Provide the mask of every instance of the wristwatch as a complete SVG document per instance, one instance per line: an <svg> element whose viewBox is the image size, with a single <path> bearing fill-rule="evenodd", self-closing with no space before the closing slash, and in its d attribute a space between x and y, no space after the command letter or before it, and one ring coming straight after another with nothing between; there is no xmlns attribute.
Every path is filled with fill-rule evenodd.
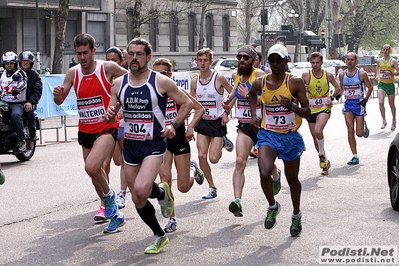
<svg viewBox="0 0 399 266"><path fill-rule="evenodd" d="M291 104L291 108L289 108L293 111L295 111L297 108L297 104L293 102Z"/></svg>
<svg viewBox="0 0 399 266"><path fill-rule="evenodd" d="M172 121L171 124L174 128L176 131L179 127L179 124L175 122Z"/></svg>

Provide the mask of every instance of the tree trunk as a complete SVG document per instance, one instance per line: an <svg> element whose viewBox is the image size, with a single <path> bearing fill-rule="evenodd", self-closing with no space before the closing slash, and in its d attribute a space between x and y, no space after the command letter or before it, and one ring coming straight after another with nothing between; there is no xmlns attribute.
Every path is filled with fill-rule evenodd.
<svg viewBox="0 0 399 266"><path fill-rule="evenodd" d="M245 44L249 44L250 43L251 35L251 18L252 18L250 14L252 13L252 0L246 0L245 7L245 11L247 15L245 17Z"/></svg>
<svg viewBox="0 0 399 266"><path fill-rule="evenodd" d="M199 34L199 39L198 50L204 48L204 38L205 16L206 8L207 10L208 1L204 1L202 6L201 9L200 25Z"/></svg>
<svg viewBox="0 0 399 266"><path fill-rule="evenodd" d="M136 0L134 6L132 19L133 31L133 38L138 37L140 37L141 33L140 32L140 28L141 24L140 20L142 8L142 0Z"/></svg>
<svg viewBox="0 0 399 266"><path fill-rule="evenodd" d="M65 34L65 30L68 17L69 7L69 0L59 0L59 7L56 12L54 21L55 25L55 46L53 59L52 70L52 74L62 74L63 58L64 48Z"/></svg>

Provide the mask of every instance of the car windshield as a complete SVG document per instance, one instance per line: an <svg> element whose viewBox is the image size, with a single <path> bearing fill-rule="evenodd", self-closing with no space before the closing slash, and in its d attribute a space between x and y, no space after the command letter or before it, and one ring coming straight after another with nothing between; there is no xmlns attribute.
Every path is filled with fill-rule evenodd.
<svg viewBox="0 0 399 266"><path fill-rule="evenodd" d="M219 65L226 67L228 67L229 68L233 66L233 67L237 67L237 60L225 60Z"/></svg>

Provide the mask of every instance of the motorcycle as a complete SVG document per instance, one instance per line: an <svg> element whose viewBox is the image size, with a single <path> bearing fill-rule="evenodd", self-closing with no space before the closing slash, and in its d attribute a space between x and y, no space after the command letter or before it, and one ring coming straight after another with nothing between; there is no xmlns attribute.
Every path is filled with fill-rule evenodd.
<svg viewBox="0 0 399 266"><path fill-rule="evenodd" d="M18 160L23 161L27 161L31 159L35 153L36 145L37 138L33 139L30 139L29 129L27 116L25 112L22 117L26 142L26 151L22 152L19 152L17 147L18 141L18 137L13 127L13 124L11 118L11 111L9 103L3 101L3 97L8 97L11 95L15 96L19 94L22 89L19 87L11 92L3 91L0 97L0 154L11 154L15 155ZM40 122L36 112L35 113L35 118L36 128L40 130Z"/></svg>

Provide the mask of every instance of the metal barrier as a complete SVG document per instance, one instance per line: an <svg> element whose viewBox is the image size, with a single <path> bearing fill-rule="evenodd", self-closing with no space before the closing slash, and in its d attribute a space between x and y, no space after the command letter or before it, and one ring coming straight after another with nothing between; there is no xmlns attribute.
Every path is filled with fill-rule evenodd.
<svg viewBox="0 0 399 266"><path fill-rule="evenodd" d="M68 141L67 128L70 127L77 127L78 125L78 116L73 115L71 116L66 116L48 117L40 119L40 128L39 132L40 140L40 144L43 144L43 130L56 130L56 142L60 142L60 129L64 128L64 142Z"/></svg>

